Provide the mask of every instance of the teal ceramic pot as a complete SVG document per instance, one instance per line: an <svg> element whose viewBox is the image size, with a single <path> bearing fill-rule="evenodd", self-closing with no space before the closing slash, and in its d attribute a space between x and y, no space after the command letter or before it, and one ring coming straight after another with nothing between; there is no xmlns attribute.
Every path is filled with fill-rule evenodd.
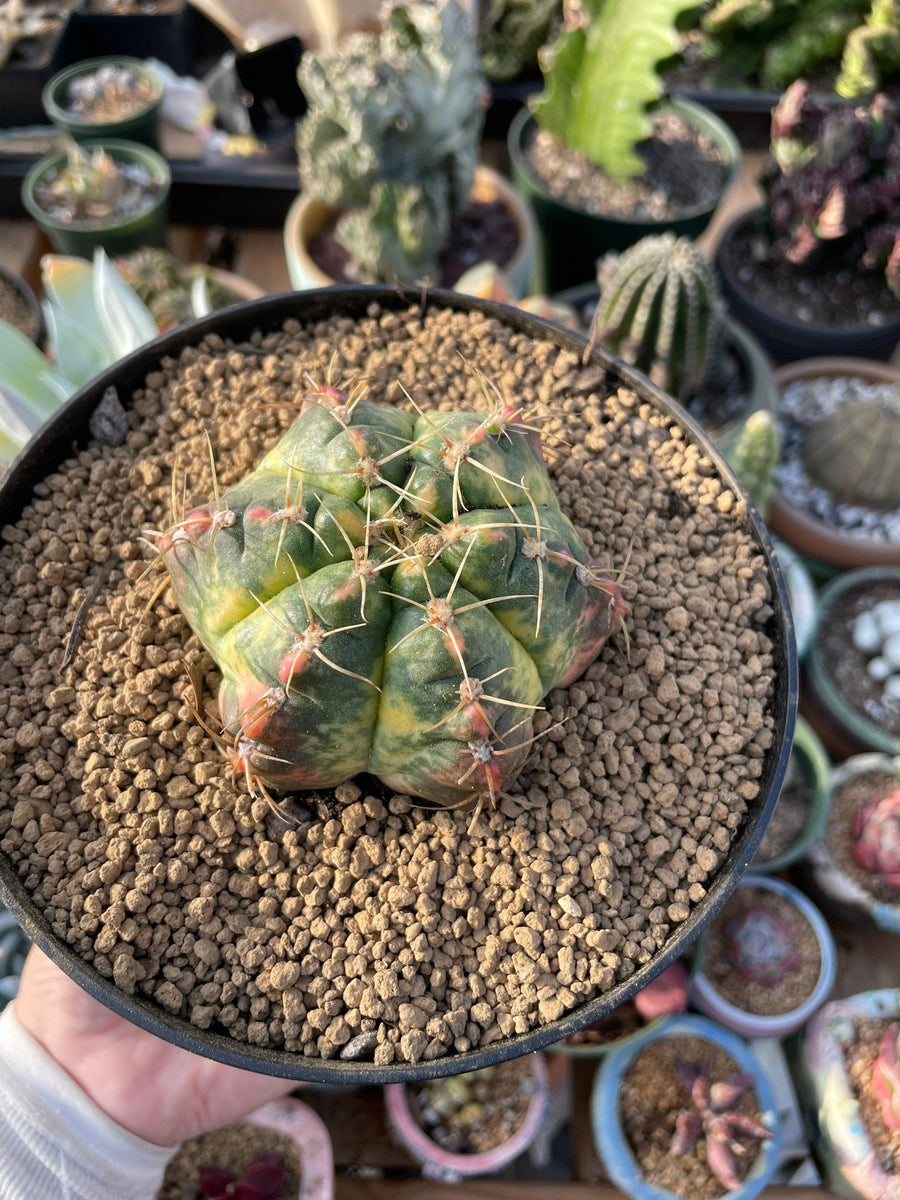
<svg viewBox="0 0 900 1200"><path fill-rule="evenodd" d="M534 210L540 232L540 247L534 291L551 294L594 278L596 259L611 250L623 250L645 236L669 230L694 238L700 235L709 223L723 195L736 178L741 160L741 147L726 124L704 107L688 100L670 100L671 107L687 121L696 126L720 148L727 166L722 186L718 194L696 209L672 220L628 219L590 214L555 198L533 173L528 162L527 149L537 127L529 110L523 107L511 123L508 139L508 147L515 185Z"/></svg>
<svg viewBox="0 0 900 1200"><path fill-rule="evenodd" d="M769 876L748 874L739 882L735 896L752 888L773 893L781 897L799 911L813 929L818 949L819 973L812 990L796 1007L786 1012L774 1014L754 1013L736 1006L718 990L709 973L711 957L715 951L709 927L701 938L695 955L691 986L691 999L695 1007L724 1026L745 1037L783 1037L801 1027L828 998L834 985L836 970L836 947L825 918L802 891L781 879Z"/></svg>
<svg viewBox="0 0 900 1200"><path fill-rule="evenodd" d="M168 220L168 203L171 184L171 170L166 160L154 150L141 144L112 140L83 143L87 151L101 145L118 164L138 164L144 167L156 184L156 191L147 208L138 214L121 219L113 216L105 220L63 222L52 217L41 208L35 197L35 189L47 176L60 169L67 159L64 151L52 153L42 158L30 168L22 183L21 196L24 207L47 236L57 253L92 258L96 246L101 245L111 257L126 254L143 246L164 246Z"/></svg>
<svg viewBox="0 0 900 1200"><path fill-rule="evenodd" d="M21 974L27 952L31 944L30 940L10 913L0 903L0 1011L17 993Z"/></svg>
<svg viewBox="0 0 900 1200"><path fill-rule="evenodd" d="M755 872L775 874L801 859L811 845L821 834L827 819L831 798L831 763L823 745L813 729L803 717L797 717L788 776L795 770L809 789L810 795L805 822L799 834L790 847L780 854L768 859L754 859L752 867Z"/></svg>
<svg viewBox="0 0 900 1200"><path fill-rule="evenodd" d="M53 76L44 87L42 95L43 106L47 116L53 124L69 133L78 141L115 138L137 142L156 148L158 144L159 115L164 89L163 81L157 72L140 59L125 57L106 56L83 60L67 67ZM154 97L144 103L129 116L116 121L96 122L87 120L69 108L68 95L73 81L94 74L106 66L125 68L154 88Z"/></svg>
<svg viewBox="0 0 900 1200"><path fill-rule="evenodd" d="M633 1200L691 1200L649 1182L645 1177L626 1137L620 1118L620 1088L623 1079L637 1057L644 1049L660 1039L682 1036L697 1037L725 1051L736 1063L740 1071L750 1073L754 1078L753 1085L762 1122L772 1133L771 1139L761 1142L754 1163L739 1189L728 1192L729 1200L751 1200L768 1185L776 1168L780 1146L780 1134L773 1091L763 1068L746 1042L740 1037L705 1017L693 1014L667 1017L639 1038L605 1056L595 1075L590 1101L591 1130L596 1150L613 1185Z"/></svg>
<svg viewBox="0 0 900 1200"><path fill-rule="evenodd" d="M861 993L824 1005L809 1022L802 1037L792 1039L788 1046L788 1055L797 1095L813 1154L828 1191L863 1200L890 1200L900 1195L900 1174L890 1174L881 1167L861 1114L856 1092L849 1079L845 1063L845 1048L852 1040L856 1024L860 1019L900 1021L900 989L880 989Z"/></svg>
<svg viewBox="0 0 900 1200"><path fill-rule="evenodd" d="M812 573L806 560L788 544L779 538L773 536L773 544L785 576L794 628L798 655L802 660L807 652L813 636L816 621L817 595Z"/></svg>

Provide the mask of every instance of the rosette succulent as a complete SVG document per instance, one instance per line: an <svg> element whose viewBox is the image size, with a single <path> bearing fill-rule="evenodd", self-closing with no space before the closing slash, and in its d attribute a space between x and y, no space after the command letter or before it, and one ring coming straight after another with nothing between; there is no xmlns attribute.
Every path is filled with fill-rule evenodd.
<svg viewBox="0 0 900 1200"><path fill-rule="evenodd" d="M894 1024L884 1031L872 1073L872 1093L880 1103L882 1116L889 1129L900 1130L900 1026Z"/></svg>
<svg viewBox="0 0 900 1200"><path fill-rule="evenodd" d="M760 907L751 907L729 921L725 930L725 951L729 962L745 978L770 986L779 982L799 964L800 959L790 925L776 915Z"/></svg>
<svg viewBox="0 0 900 1200"><path fill-rule="evenodd" d="M327 381L310 386L296 421L253 471L210 504L192 510L159 538L159 552L185 617L223 672L218 701L222 745L253 793L331 787L366 771L397 791L444 805L495 800L519 772L529 754L535 713L548 690L578 678L622 621L626 606L612 572L590 561L581 537L558 506L535 428L499 398L485 411L414 413L368 400L363 382L336 388Z"/></svg>
<svg viewBox="0 0 900 1200"><path fill-rule="evenodd" d="M857 813L854 824L853 855L857 862L868 871L879 875L887 885L900 888L900 788L884 797L870 802Z"/></svg>

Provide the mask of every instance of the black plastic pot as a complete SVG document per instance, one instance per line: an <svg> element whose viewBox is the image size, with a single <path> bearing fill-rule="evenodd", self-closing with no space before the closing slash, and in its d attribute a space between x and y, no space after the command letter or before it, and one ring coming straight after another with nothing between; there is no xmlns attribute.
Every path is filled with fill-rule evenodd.
<svg viewBox="0 0 900 1200"><path fill-rule="evenodd" d="M34 47L34 52L27 56L14 56L0 70L0 111L4 128L41 124L45 121L41 98L42 89L51 76L68 61L73 16L65 15L57 30L46 35Z"/></svg>
<svg viewBox="0 0 900 1200"><path fill-rule="evenodd" d="M758 223L765 209L759 207L739 214L724 229L718 244L715 261L723 295L733 316L754 333L776 363L786 363L813 357L842 355L883 360L889 359L900 339L900 309L893 319L880 326L836 327L817 326L786 319L762 305L737 277L727 258L729 245L737 233L749 224Z"/></svg>
<svg viewBox="0 0 900 1200"><path fill-rule="evenodd" d="M772 701L773 742L761 769L759 793L707 893L658 954L627 979L558 1020L530 1032L465 1053L452 1054L438 1060L382 1067L369 1063L307 1057L283 1050L240 1043L213 1029L201 1030L139 995L128 995L84 961L52 930L38 901L25 887L12 861L0 853L0 897L32 937L70 976L111 1009L166 1040L203 1055L236 1066L293 1079L330 1084L388 1083L455 1074L535 1051L559 1041L601 1017L635 993L684 952L725 901L755 853L782 784L789 758L798 696L797 659L785 581L773 554L769 534L752 504L746 497L738 516L766 559L773 611L764 629L772 641L777 684ZM401 311L424 301L418 288L335 287L267 297L226 309L169 332L117 363L70 399L32 441L0 484L0 528L17 520L38 485L77 447L89 442L88 420L107 388L114 385L124 405L164 357L176 357L214 331L223 338L245 343L252 332L276 330L290 317L309 325L337 314L360 319L374 300L388 310ZM696 425L641 374L599 349L591 361L608 370L611 390L621 382L682 429L687 440L703 447L727 487L744 496L739 480ZM521 311L490 301L435 289L424 299L428 308L483 313L515 331L552 342L581 356L586 340Z"/></svg>
<svg viewBox="0 0 900 1200"><path fill-rule="evenodd" d="M100 56L134 56L142 59L155 58L182 74L187 73L191 65L191 12L185 0L159 0L153 12L120 14L102 11L85 4L72 16L70 33L71 47L66 60L71 63L86 58Z"/></svg>

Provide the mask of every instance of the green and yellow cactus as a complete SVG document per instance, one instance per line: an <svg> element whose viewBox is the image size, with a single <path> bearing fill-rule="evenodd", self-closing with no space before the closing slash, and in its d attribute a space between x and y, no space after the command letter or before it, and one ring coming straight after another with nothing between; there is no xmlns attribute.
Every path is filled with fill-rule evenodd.
<svg viewBox="0 0 900 1200"><path fill-rule="evenodd" d="M252 472L212 502L190 511L158 539L159 554L183 614L221 670L218 741L253 794L331 787L367 771L396 791L446 806L494 803L522 769L534 737L534 716L548 690L576 679L622 623L627 608L614 573L592 562L580 537L558 505L537 435L517 411L496 398L487 411L412 413L368 400L364 383L334 387L327 377L321 387L311 383L296 421Z"/></svg>

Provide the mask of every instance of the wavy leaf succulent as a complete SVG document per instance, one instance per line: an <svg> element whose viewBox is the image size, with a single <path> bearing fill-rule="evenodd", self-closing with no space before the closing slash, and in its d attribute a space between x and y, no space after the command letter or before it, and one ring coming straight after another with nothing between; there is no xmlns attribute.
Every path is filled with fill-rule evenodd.
<svg viewBox="0 0 900 1200"><path fill-rule="evenodd" d="M393 790L444 805L495 802L516 776L529 755L536 712L545 693L578 677L622 621L626 606L613 573L591 562L579 535L558 506L537 435L517 411L495 396L487 411L413 413L371 401L362 382L337 387L326 377L324 384L309 383L297 420L250 474L210 503L188 512L158 539L159 553L184 616L222 670L217 739L254 794L330 787L368 771Z"/></svg>

